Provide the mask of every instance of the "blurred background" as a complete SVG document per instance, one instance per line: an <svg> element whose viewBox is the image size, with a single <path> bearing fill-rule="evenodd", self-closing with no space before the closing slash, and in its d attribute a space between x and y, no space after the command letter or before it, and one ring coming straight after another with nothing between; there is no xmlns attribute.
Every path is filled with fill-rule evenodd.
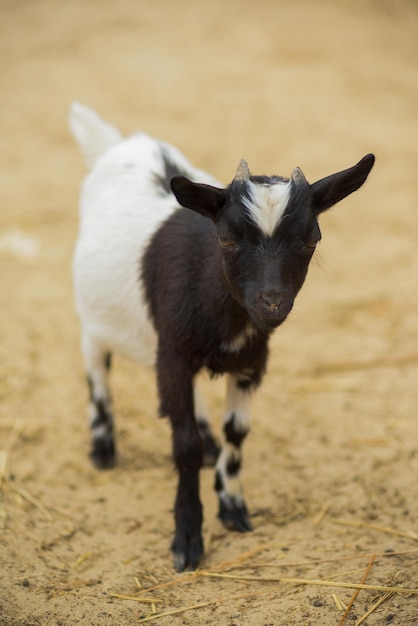
<svg viewBox="0 0 418 626"><path fill-rule="evenodd" d="M350 510L356 520L373 510L383 524L406 525L416 510L417 440L413 421L418 407L418 206L418 115L418 4L413 0L194 0L100 0L0 0L0 442L6 442L15 477L46 504L59 501L79 523L92 524L97 512L89 509L92 490L102 486L105 500L113 487L110 474L100 484L87 462L86 396L71 282L71 257L77 231L79 190L86 169L67 125L70 103L75 100L93 108L125 134L141 130L177 145L195 165L228 184L241 158L246 158L253 173L287 175L299 165L310 182L352 165L368 152L376 153L376 164L365 187L321 218L323 242L290 320L274 337L269 374L255 406L254 438L248 445L249 501L265 507L293 508L287 494L291 491L308 513L318 513L326 493L332 499L334 515ZM163 539L155 540L165 563L171 530L172 481L166 424L154 419L156 408L153 375L120 362L114 376L122 470L117 470L119 511L108 509L102 539L112 545L122 509L128 511L134 483L151 485L140 506L150 519L161 512ZM21 545L11 543L4 557L12 577L17 557L28 567L40 568L32 548L57 528L36 523L36 514ZM28 529L28 502L15 503L5 497L8 528ZM219 419L222 409L220 382L209 399ZM206 519L216 518L216 504L209 500ZM310 544L309 524L304 530L300 550ZM272 475L271 483L260 488L260 475ZM265 524L266 537L275 537L276 528ZM124 572L115 566L112 575L123 581ZM291 544L295 529L290 524L287 537ZM213 476L203 477L210 492ZM72 550L83 550L76 537ZM323 540L333 530L325 524ZM155 552L148 562L155 568Z"/></svg>

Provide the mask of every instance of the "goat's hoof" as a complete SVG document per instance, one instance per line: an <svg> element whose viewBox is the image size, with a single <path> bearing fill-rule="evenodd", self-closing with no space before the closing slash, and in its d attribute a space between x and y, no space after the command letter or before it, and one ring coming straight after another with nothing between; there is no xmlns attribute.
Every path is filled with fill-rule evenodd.
<svg viewBox="0 0 418 626"><path fill-rule="evenodd" d="M203 543L200 536L194 539L186 538L183 540L176 539L173 543L172 549L173 553L173 561L174 567L177 572L183 572L187 570L194 571L198 566L203 556Z"/></svg>
<svg viewBox="0 0 418 626"><path fill-rule="evenodd" d="M113 438L109 437L110 438L102 438L94 439L91 452L90 453L90 457L97 469L109 469L114 467L116 463L116 453Z"/></svg>
<svg viewBox="0 0 418 626"><path fill-rule="evenodd" d="M249 518L247 509L244 503L239 505L235 503L229 506L225 502L221 501L218 516L222 523L228 530L232 530L240 532L248 532L253 530L253 528Z"/></svg>
<svg viewBox="0 0 418 626"><path fill-rule="evenodd" d="M218 458L220 451L220 447L217 441L214 437L209 427L205 422L198 423L198 430L202 440L203 446L203 465L206 467L214 467Z"/></svg>

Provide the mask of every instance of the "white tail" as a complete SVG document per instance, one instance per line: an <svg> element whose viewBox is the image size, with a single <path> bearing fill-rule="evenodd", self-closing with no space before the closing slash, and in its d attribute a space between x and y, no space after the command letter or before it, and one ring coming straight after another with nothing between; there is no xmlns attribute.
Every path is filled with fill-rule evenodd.
<svg viewBox="0 0 418 626"><path fill-rule="evenodd" d="M119 130L101 118L95 111L76 102L74 102L71 107L69 122L70 130L78 143L88 167L92 168L99 157L103 154L110 148L120 142L123 138Z"/></svg>

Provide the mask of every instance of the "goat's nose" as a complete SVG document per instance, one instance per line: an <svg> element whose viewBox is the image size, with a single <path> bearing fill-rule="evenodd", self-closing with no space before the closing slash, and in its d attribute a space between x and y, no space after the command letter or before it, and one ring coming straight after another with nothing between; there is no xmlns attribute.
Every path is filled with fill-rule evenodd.
<svg viewBox="0 0 418 626"><path fill-rule="evenodd" d="M282 292L271 290L263 291L260 295L260 299L263 305L273 313L279 309L284 299L284 296Z"/></svg>

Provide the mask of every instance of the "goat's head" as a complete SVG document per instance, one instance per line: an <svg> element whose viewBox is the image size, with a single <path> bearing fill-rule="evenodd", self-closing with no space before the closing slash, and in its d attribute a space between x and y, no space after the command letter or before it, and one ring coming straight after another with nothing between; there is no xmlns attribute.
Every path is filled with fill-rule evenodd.
<svg viewBox="0 0 418 626"><path fill-rule="evenodd" d="M310 261L321 236L318 220L318 215L358 189L365 181L374 163L374 156L369 154L353 167L331 175L312 184L308 183L299 167L294 170L290 179L279 177L251 176L246 161L241 161L231 184L225 189L193 182L182 176L174 177L171 182L172 191L181 205L210 218L216 226L223 275L232 296L246 309L251 320L261 329L270 330L282 323L291 311L296 296L304 282Z"/></svg>

